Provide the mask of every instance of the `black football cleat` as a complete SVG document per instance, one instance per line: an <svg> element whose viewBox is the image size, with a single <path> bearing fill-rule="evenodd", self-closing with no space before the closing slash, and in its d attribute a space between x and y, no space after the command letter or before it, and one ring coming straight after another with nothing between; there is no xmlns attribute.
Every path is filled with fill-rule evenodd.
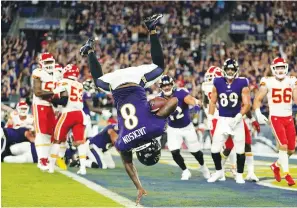
<svg viewBox="0 0 297 208"><path fill-rule="evenodd" d="M144 19L144 21L143 19L144 23L149 31L154 30L155 30L156 26L156 25L163 16L162 14L156 14L154 15L153 15Z"/></svg>
<svg viewBox="0 0 297 208"><path fill-rule="evenodd" d="M80 54L83 56L87 56L90 50L94 50L93 49L94 40L90 38L80 49Z"/></svg>

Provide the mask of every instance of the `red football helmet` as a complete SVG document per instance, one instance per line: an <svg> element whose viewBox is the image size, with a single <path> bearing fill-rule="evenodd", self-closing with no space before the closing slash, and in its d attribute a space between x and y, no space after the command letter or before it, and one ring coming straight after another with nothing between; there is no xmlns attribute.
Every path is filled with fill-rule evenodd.
<svg viewBox="0 0 297 208"><path fill-rule="evenodd" d="M23 100L20 100L17 105L16 108L16 109L20 116L27 116L29 111L29 107L27 103Z"/></svg>
<svg viewBox="0 0 297 208"><path fill-rule="evenodd" d="M39 63L42 69L47 71L49 73L53 73L53 71L55 67L55 60L52 54L50 53L42 53L39 58Z"/></svg>
<svg viewBox="0 0 297 208"><path fill-rule="evenodd" d="M280 79L286 78L284 77L287 75L288 71L288 65L284 59L279 57L277 58L275 58L272 63L270 67L274 76Z"/></svg>
<svg viewBox="0 0 297 208"><path fill-rule="evenodd" d="M204 81L207 82L213 82L213 81L215 77L219 77L223 76L222 71L219 67L213 66L209 67L209 68L205 74Z"/></svg>
<svg viewBox="0 0 297 208"><path fill-rule="evenodd" d="M59 64L55 64L55 69L53 74L56 80L54 81L60 81L63 77L63 67Z"/></svg>
<svg viewBox="0 0 297 208"><path fill-rule="evenodd" d="M79 68L76 65L72 64L68 64L64 69L63 79L64 78L69 78L67 79L77 80L79 76L80 72Z"/></svg>

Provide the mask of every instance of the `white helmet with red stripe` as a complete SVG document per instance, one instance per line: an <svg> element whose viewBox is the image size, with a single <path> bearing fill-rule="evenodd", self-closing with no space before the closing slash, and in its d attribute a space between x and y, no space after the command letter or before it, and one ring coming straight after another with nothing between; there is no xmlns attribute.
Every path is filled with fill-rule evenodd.
<svg viewBox="0 0 297 208"><path fill-rule="evenodd" d="M204 79L205 82L213 82L213 81L215 77L219 77L223 76L222 71L219 67L214 66L210 66L205 74Z"/></svg>
<svg viewBox="0 0 297 208"><path fill-rule="evenodd" d="M284 77L287 75L288 71L288 65L284 59L279 57L277 58L275 58L272 63L270 67L274 76L280 79L286 78Z"/></svg>
<svg viewBox="0 0 297 208"><path fill-rule="evenodd" d="M79 76L80 72L79 68L76 65L72 64L68 64L64 69L63 78L71 79L73 80L77 80Z"/></svg>
<svg viewBox="0 0 297 208"><path fill-rule="evenodd" d="M27 103L23 100L20 100L16 107L17 111L18 112L20 116L27 116L29 112L29 107Z"/></svg>
<svg viewBox="0 0 297 208"><path fill-rule="evenodd" d="M53 71L55 67L55 60L52 54L50 53L42 53L39 58L39 63L41 67L41 68L49 73L53 73Z"/></svg>
<svg viewBox="0 0 297 208"><path fill-rule="evenodd" d="M59 64L55 64L55 69L53 74L55 78L55 81L59 81L62 80L63 76L63 67Z"/></svg>

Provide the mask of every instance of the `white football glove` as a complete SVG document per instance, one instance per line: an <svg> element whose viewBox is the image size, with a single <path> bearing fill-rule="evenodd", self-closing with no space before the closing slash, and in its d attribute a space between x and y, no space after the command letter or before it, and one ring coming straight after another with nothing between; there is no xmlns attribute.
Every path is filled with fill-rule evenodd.
<svg viewBox="0 0 297 208"><path fill-rule="evenodd" d="M102 110L102 116L105 120L109 119L112 115L112 113L108 110Z"/></svg>
<svg viewBox="0 0 297 208"><path fill-rule="evenodd" d="M213 129L213 125L212 121L214 118L213 119L214 116L210 114L208 114L207 119L207 126L209 130L212 130Z"/></svg>
<svg viewBox="0 0 297 208"><path fill-rule="evenodd" d="M267 124L268 120L268 118L262 114L259 108L255 110L255 115L256 113L257 120L259 123L260 124Z"/></svg>
<svg viewBox="0 0 297 208"><path fill-rule="evenodd" d="M229 126L230 126L232 130L239 124L242 119L242 114L240 113L238 113L229 124Z"/></svg>

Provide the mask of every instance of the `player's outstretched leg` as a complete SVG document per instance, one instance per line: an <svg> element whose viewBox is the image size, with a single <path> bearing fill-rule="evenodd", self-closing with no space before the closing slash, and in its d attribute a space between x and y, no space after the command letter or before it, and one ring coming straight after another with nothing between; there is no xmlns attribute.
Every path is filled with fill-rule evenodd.
<svg viewBox="0 0 297 208"><path fill-rule="evenodd" d="M96 84L96 80L100 77L103 76L103 72L100 64L97 59L96 55L93 48L94 41L93 39L89 39L80 49L80 54L83 56L87 56L88 58L88 64L93 78Z"/></svg>
<svg viewBox="0 0 297 208"><path fill-rule="evenodd" d="M160 43L158 37L156 29L156 25L163 16L164 15L158 14L156 14L152 16L145 19L144 22L149 32L150 36L151 54L152 59L153 63L160 67L160 68L164 70L165 69L164 62L164 57L162 48Z"/></svg>
<svg viewBox="0 0 297 208"><path fill-rule="evenodd" d="M191 179L191 173L187 168L184 162L184 158L181 156L180 151L178 148L177 150L175 150L171 151L171 152L173 159L183 171L182 175L181 180L189 180L190 177Z"/></svg>

